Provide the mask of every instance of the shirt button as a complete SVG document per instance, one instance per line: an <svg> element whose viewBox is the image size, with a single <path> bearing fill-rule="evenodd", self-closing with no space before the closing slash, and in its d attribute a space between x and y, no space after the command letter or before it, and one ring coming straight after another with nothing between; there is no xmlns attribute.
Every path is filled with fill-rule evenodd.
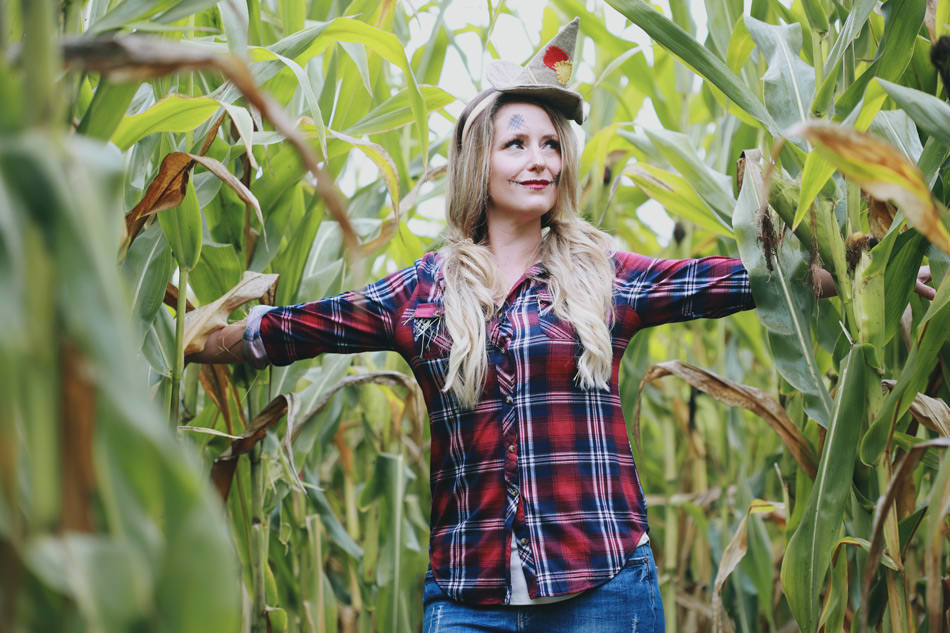
<svg viewBox="0 0 950 633"><path fill-rule="evenodd" d="M508 448L508 452L513 453L515 452L515 447L513 444L509 444Z"/></svg>
<svg viewBox="0 0 950 633"><path fill-rule="evenodd" d="M528 539L524 537L523 536L520 540L520 543L523 545L527 545L528 541Z"/></svg>
<svg viewBox="0 0 950 633"><path fill-rule="evenodd" d="M513 400L511 396L507 396L504 401L508 404L512 404L513 402Z"/></svg>

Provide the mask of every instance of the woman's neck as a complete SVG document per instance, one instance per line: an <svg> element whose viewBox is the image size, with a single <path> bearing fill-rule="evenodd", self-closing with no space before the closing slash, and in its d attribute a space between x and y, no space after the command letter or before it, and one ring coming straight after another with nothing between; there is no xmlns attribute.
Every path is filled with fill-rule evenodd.
<svg viewBox="0 0 950 633"><path fill-rule="evenodd" d="M502 286L506 296L528 268L535 262L540 254L542 238L540 220L538 222L522 225L509 224L500 226L496 223L490 223L488 227L488 244L494 256L495 262L501 278Z"/></svg>

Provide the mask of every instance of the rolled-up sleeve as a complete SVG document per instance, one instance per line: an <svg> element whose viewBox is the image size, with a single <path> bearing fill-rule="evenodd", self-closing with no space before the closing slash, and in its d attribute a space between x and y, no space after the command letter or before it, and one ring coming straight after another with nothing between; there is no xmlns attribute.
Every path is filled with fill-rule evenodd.
<svg viewBox="0 0 950 633"><path fill-rule="evenodd" d="M261 338L260 329L261 319L268 312L277 308L273 306L259 305L251 308L247 318L243 341L243 355L246 362L259 369L265 367L271 363Z"/></svg>
<svg viewBox="0 0 950 633"><path fill-rule="evenodd" d="M286 365L296 360L315 356L322 353L350 353L393 349L394 322L396 317L412 294L416 283L416 267L412 266L398 271L357 291L350 291L316 301L289 306L277 307L257 306L249 315L244 337L244 352L246 360L258 368L269 364Z"/></svg>

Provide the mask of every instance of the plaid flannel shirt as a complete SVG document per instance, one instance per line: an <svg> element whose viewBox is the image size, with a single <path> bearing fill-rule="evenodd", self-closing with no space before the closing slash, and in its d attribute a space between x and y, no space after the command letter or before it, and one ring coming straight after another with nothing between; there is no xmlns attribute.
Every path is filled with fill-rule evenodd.
<svg viewBox="0 0 950 633"><path fill-rule="evenodd" d="M256 360L281 365L325 352L346 353L376 350L398 351L410 365L427 402L431 433L431 467L430 564L438 585L453 599L474 604L506 604L510 598L509 551L514 537L531 598L555 596L581 591L604 583L618 573L648 527L646 507L621 408L617 381L621 358L630 339L640 328L701 317L718 317L754 307L747 274L739 260L723 257L682 260L657 259L624 252L613 253L617 271L614 286L613 362L608 390L583 390L574 383L579 346L572 325L555 317L543 267L536 263L511 290L505 302L487 325L488 373L481 399L473 409L462 409L451 393L442 392L451 344L443 323L442 257L431 252L410 266L360 290L296 306L259 309L249 320L245 336L247 353Z"/></svg>

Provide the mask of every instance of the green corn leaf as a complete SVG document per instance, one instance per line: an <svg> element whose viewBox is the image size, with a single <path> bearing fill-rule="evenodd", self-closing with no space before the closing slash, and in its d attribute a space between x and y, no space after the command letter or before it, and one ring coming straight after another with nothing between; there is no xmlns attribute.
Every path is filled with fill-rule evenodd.
<svg viewBox="0 0 950 633"><path fill-rule="evenodd" d="M113 7L90 27L89 32L98 33L120 27L130 22L138 20L144 20L170 8L175 6L181 0L124 0Z"/></svg>
<svg viewBox="0 0 950 633"><path fill-rule="evenodd" d="M216 5L219 0L180 0L176 5L155 18L158 23L169 24L183 19L198 13Z"/></svg>
<svg viewBox="0 0 950 633"><path fill-rule="evenodd" d="M902 110L886 110L878 113L872 122L869 131L877 136L886 140L900 151L909 159L915 163L919 161L923 148L914 121Z"/></svg>
<svg viewBox="0 0 950 633"><path fill-rule="evenodd" d="M827 77L834 76L846 50L858 36L865 25L869 16L877 4L877 0L857 0L848 13L844 24L838 34L825 62L823 74Z"/></svg>
<svg viewBox="0 0 950 633"><path fill-rule="evenodd" d="M150 599L154 591L155 576L143 553L130 540L109 538L105 535L67 533L59 539L51 536L37 538L31 541L25 551L26 567L49 586L57 589L76 601L84 619L106 630L121 630L133 626L136 619L149 608Z"/></svg>
<svg viewBox="0 0 950 633"><path fill-rule="evenodd" d="M875 77L888 80L896 80L902 75L913 55L916 38L924 19L925 3L914 0L891 0L883 5L885 16L885 28L875 60L848 88L836 101L835 119L841 120L853 109L863 96L871 79Z"/></svg>
<svg viewBox="0 0 950 633"><path fill-rule="evenodd" d="M412 65L421 89L423 84L435 85L439 83L444 65L446 52L449 45L449 35L447 29L443 26L438 28L434 36L427 45L419 48L413 56Z"/></svg>
<svg viewBox="0 0 950 633"><path fill-rule="evenodd" d="M315 245L314 241L325 211L324 205L310 205L296 225L289 233L290 237L288 243L271 263L272 270L280 275L280 283L278 287L277 305L288 305L312 299L313 297L301 297L297 300L300 284L311 248ZM299 191L299 196L303 199L303 193Z"/></svg>
<svg viewBox="0 0 950 633"><path fill-rule="evenodd" d="M645 129L654 146L669 163L691 184L694 189L724 222L729 222L736 203L728 177L710 168L696 152L695 146L686 135L666 130L655 130Z"/></svg>
<svg viewBox="0 0 950 633"><path fill-rule="evenodd" d="M399 191L399 180L395 165L391 157L381 145L372 142L359 139L331 130L330 133L332 137L359 150L376 164L386 185L392 201L394 214L398 213L400 196Z"/></svg>
<svg viewBox="0 0 950 633"><path fill-rule="evenodd" d="M265 84L287 67L276 56L278 55L292 59L300 66L306 66L307 62L330 44L318 39L330 22L316 22L302 30L287 36L266 47L250 46L247 50L252 77L259 86ZM242 96L240 90L231 83L224 83L210 95L222 103L232 103ZM250 17L252 24L254 16ZM333 87L332 82L328 87Z"/></svg>
<svg viewBox="0 0 950 633"><path fill-rule="evenodd" d="M254 122L247 108L229 104L222 106L232 121L233 126L244 146L246 155L249 161L251 168L256 170L258 165L253 153L254 127Z"/></svg>
<svg viewBox="0 0 950 633"><path fill-rule="evenodd" d="M829 24L824 3L819 0L802 0L802 8L812 29L819 34L823 34L829 30Z"/></svg>
<svg viewBox="0 0 950 633"><path fill-rule="evenodd" d="M590 182L596 192L603 187L603 176L608 154L613 143L617 138L617 132L622 126L617 122L600 130L589 139L585 146L580 159L578 173L582 175L582 180L585 175L590 174Z"/></svg>
<svg viewBox="0 0 950 633"><path fill-rule="evenodd" d="M143 323L150 323L163 301L167 285L171 280L174 268L171 252L159 224L153 224L143 231L130 247L122 267L130 288L133 302L133 312Z"/></svg>
<svg viewBox="0 0 950 633"><path fill-rule="evenodd" d="M268 624L268 630L277 633L285 633L287 629L288 616L285 609L277 607L267 607L266 612Z"/></svg>
<svg viewBox="0 0 950 633"><path fill-rule="evenodd" d="M645 164L641 163L625 172L636 185L662 205L671 213L724 237L732 237L731 231L695 192L686 179L676 174Z"/></svg>
<svg viewBox="0 0 950 633"><path fill-rule="evenodd" d="M950 105L938 98L918 90L890 82L879 78L879 83L886 92L897 104L923 131L945 144L950 146Z"/></svg>
<svg viewBox="0 0 950 633"><path fill-rule="evenodd" d="M405 484L407 480L415 476L405 470L404 458L400 455L381 453L375 459L372 475L360 495L358 503L358 507L363 510L379 499L383 499L385 503L394 505L401 500L405 492Z"/></svg>
<svg viewBox="0 0 950 633"><path fill-rule="evenodd" d="M950 233L941 216L942 205L934 199L919 169L900 152L874 136L834 123L816 120L802 123L789 130L789 135L805 137L821 155L850 179L858 183L869 195L881 200L893 200L905 215L909 223L945 253L950 253Z"/></svg>
<svg viewBox="0 0 950 633"><path fill-rule="evenodd" d="M839 33L825 62L822 75L824 79L815 96L810 111L817 116L823 116L827 113L840 79L840 66L845 52L858 36L865 25L869 16L877 4L877 0L858 0L851 9Z"/></svg>
<svg viewBox="0 0 950 633"><path fill-rule="evenodd" d="M744 112L760 123L765 130L774 135L779 135L781 129L761 102L726 65L721 59L697 42L678 26L642 0L609 0L608 3L645 31L662 46L675 55L718 89Z"/></svg>
<svg viewBox="0 0 950 633"><path fill-rule="evenodd" d="M408 89L397 93L378 106L374 108L357 122L344 131L348 136L359 136L377 134L397 129L413 122L414 117L409 100L409 93ZM448 105L456 100L452 95L436 86L420 85L419 87L425 101L425 111L430 112Z"/></svg>
<svg viewBox="0 0 950 633"><path fill-rule="evenodd" d="M940 563L945 542L945 532L943 532L947 516L950 512L950 451L945 451L941 458L939 469L934 477L925 520L924 538L926 543L925 552L924 572L927 576L926 589L926 600L928 615L929 629L936 631L941 627L940 620L945 617L948 605L945 600L941 579Z"/></svg>
<svg viewBox="0 0 950 633"><path fill-rule="evenodd" d="M230 52L238 57L245 58L247 54L249 26L249 18L247 2L232 2L228 0L218 0L218 9L222 26Z"/></svg>
<svg viewBox="0 0 950 633"><path fill-rule="evenodd" d="M743 7L741 2L733 0L705 0L707 23L710 35L721 58L726 58L726 52L731 48L734 30L740 25ZM730 66L734 71L737 67Z"/></svg>
<svg viewBox="0 0 950 633"><path fill-rule="evenodd" d="M950 33L950 0L937 0L934 15L935 26L932 41L936 42L941 37Z"/></svg>
<svg viewBox="0 0 950 633"><path fill-rule="evenodd" d="M890 231L884 238L871 252L874 266L884 266L884 286L886 290L884 301L884 342L889 341L898 331L900 320L914 290L918 271L929 244L924 236L915 231L901 231L901 223L895 222ZM892 247L888 248L888 242L893 243Z"/></svg>
<svg viewBox="0 0 950 633"><path fill-rule="evenodd" d="M782 128L786 128L809 117L808 107L814 95L815 87L814 70L799 57L802 47L802 33L800 24L780 25L770 25L749 16L745 16L744 20L749 33L767 61L767 69L762 77L763 85L763 98L767 108L777 124Z"/></svg>
<svg viewBox="0 0 950 633"><path fill-rule="evenodd" d="M875 378L867 367L868 346L854 346L842 366L838 389L814 485L809 496L804 518L789 540L782 563L781 572L782 586L790 608L803 632L812 633L816 632L821 608L820 597L841 526L844 507L850 496L854 457L867 405L866 391L869 387L869 376Z"/></svg>
<svg viewBox="0 0 950 633"><path fill-rule="evenodd" d="M370 75L370 71L365 47L360 44L351 42L340 42L341 49L350 57L357 69L362 80L364 88L367 94L373 95L372 81Z"/></svg>
<svg viewBox="0 0 950 633"><path fill-rule="evenodd" d="M102 77L90 104L78 126L77 132L93 138L105 140L111 137L122 120L139 86L137 82L112 82Z"/></svg>
<svg viewBox="0 0 950 633"><path fill-rule="evenodd" d="M870 427L861 439L859 455L864 464L871 465L877 462L890 440L897 423L910 407L917 393L925 390L930 374L937 362L940 350L946 341L946 334L950 329L950 277L946 277L939 285L936 296L921 321L909 355L893 388L876 414Z"/></svg>
<svg viewBox="0 0 950 633"><path fill-rule="evenodd" d="M310 115L315 128L322 152L323 156L327 156L326 137L326 131L322 112L319 105L319 101L316 93L313 88L308 74L299 64L292 59L275 53L276 58L287 66L293 73L297 80L299 89L305 100L310 111Z"/></svg>
<svg viewBox="0 0 950 633"><path fill-rule="evenodd" d="M928 187L933 188L940 173L940 168L950 156L950 145L944 143L940 141L935 137L931 136L927 140L925 144L919 160L918 165L924 177Z"/></svg>
<svg viewBox="0 0 950 633"><path fill-rule="evenodd" d="M338 18L331 23L321 35L320 39L327 38L333 41L344 41L360 43L378 54L404 72L407 83L410 107L414 116L417 136L424 167L428 159L428 127L424 100L406 55L404 45L391 33L381 30L359 21L347 18Z"/></svg>
<svg viewBox="0 0 950 633"><path fill-rule="evenodd" d="M363 555L363 550L348 534L334 512L324 493L319 487L319 479L311 474L305 476L311 485L307 487L307 494L316 507L324 527L330 539L344 551L358 561Z"/></svg>
<svg viewBox="0 0 950 633"><path fill-rule="evenodd" d="M818 152L811 152L806 159L803 174L801 178L801 193L792 228L797 228L814 200L834 173L835 166ZM880 110L886 98L884 90L878 80L872 80L869 85L860 108L855 109L844 123L860 131L866 130Z"/></svg>
<svg viewBox="0 0 950 633"><path fill-rule="evenodd" d="M776 368L786 380L805 395L807 412L822 426L826 426L831 417L832 404L814 353L809 324L815 300L808 282L810 276L807 262L802 256L797 238L792 235L786 235L772 260L770 267L759 241L760 227L759 211L762 176L757 163L757 152L747 152L743 182L733 217L733 225L741 259L749 273L758 316L769 332Z"/></svg>
<svg viewBox="0 0 950 633"><path fill-rule="evenodd" d="M240 282L245 264L231 244L222 244L206 243L202 245L200 257L197 264L188 276L188 282L196 297L201 305L211 303L223 295Z"/></svg>
<svg viewBox="0 0 950 633"><path fill-rule="evenodd" d="M848 583L848 557L841 547L840 541L832 556L831 578L829 584L829 589L822 612L819 627L824 626L826 631L843 631L845 616L847 611Z"/></svg>
<svg viewBox="0 0 950 633"><path fill-rule="evenodd" d="M121 150L126 150L146 136L156 132L186 132L194 129L203 123L218 111L220 105L216 100L209 97L200 97L194 98L175 95L171 95L164 98L143 112L138 114L124 117L115 130L111 139Z"/></svg>
<svg viewBox="0 0 950 633"><path fill-rule="evenodd" d="M744 18L737 21L731 33L731 37L727 51L726 61L729 68L738 73L745 65L756 45L750 33Z"/></svg>
<svg viewBox="0 0 950 633"><path fill-rule="evenodd" d="M190 270L197 264L201 252L202 228L201 212L198 202L193 183L189 181L184 198L177 207L163 211L158 214L159 220L174 257L179 267Z"/></svg>
<svg viewBox="0 0 950 633"><path fill-rule="evenodd" d="M305 25L306 11L307 5L299 0L279 0L278 5L284 33L294 33L303 29Z"/></svg>
<svg viewBox="0 0 950 633"><path fill-rule="evenodd" d="M855 268L853 291L853 308L858 332L857 340L869 346L868 362L879 371L884 369L883 351L885 338L885 279L884 270L878 266L872 266L872 256L865 250Z"/></svg>

